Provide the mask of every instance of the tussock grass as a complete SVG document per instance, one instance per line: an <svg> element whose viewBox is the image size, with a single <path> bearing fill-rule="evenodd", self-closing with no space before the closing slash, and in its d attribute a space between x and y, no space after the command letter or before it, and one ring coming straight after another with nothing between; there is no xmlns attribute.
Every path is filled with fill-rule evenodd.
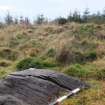
<svg viewBox="0 0 105 105"><path fill-rule="evenodd" d="M0 27L0 78L2 78L6 76L10 73L15 71L25 69L31 67L38 67L42 68L53 69L57 71L65 73L68 75L76 77L89 82L92 86L90 90L85 91L75 97L64 102L63 105L104 105L105 103L105 82L104 84L105 76L105 25L99 25L91 23L92 24L85 24L69 23L62 26L60 26L53 24L47 24L36 26L23 27L22 25L13 25L5 26L1 29Z"/></svg>

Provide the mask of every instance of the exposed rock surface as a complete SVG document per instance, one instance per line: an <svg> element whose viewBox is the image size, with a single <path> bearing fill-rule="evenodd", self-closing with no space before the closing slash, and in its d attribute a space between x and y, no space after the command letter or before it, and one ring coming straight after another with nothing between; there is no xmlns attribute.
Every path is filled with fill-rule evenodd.
<svg viewBox="0 0 105 105"><path fill-rule="evenodd" d="M78 80L60 73L48 70L32 69L33 68L26 70L18 72L11 74L5 79L0 81L0 105L48 105L52 98L59 96L60 92L68 90L72 90L78 87L83 88L87 87L86 86L86 84Z"/></svg>

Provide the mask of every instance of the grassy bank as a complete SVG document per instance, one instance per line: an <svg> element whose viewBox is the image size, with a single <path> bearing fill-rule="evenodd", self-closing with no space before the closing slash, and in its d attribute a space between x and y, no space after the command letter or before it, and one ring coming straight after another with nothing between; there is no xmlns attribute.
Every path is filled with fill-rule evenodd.
<svg viewBox="0 0 105 105"><path fill-rule="evenodd" d="M104 84L105 76L105 25L89 24L85 24L69 23L71 24L66 24L62 26L55 25L53 24L36 26L32 26L28 27L20 25L12 25L1 28L0 29L0 78L3 78L10 73L16 71L18 71L32 67L39 68L45 68L58 71L74 77L78 78L87 82L91 85L91 89L88 90L78 95L71 99L67 100L62 104L65 105L99 105L97 104L104 105L105 103L105 82Z"/></svg>

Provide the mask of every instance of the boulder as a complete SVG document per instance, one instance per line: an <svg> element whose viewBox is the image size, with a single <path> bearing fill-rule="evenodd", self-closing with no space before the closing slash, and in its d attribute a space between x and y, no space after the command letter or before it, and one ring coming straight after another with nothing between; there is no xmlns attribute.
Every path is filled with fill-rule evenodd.
<svg viewBox="0 0 105 105"><path fill-rule="evenodd" d="M87 87L87 84L84 83L77 79L75 79L72 77L66 75L62 73L60 73L50 70L44 70L32 68L30 69L18 72L13 73L7 76L5 79L1 80L0 81L0 105L49 105L49 103L55 100L62 94L68 91L72 91L74 89L79 88L83 89Z"/></svg>

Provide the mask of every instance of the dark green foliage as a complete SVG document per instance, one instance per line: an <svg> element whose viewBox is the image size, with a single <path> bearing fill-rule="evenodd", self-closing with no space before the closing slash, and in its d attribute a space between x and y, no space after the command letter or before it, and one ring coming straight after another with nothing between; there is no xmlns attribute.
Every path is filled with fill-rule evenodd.
<svg viewBox="0 0 105 105"><path fill-rule="evenodd" d="M27 58L22 60L17 64L16 68L19 70L23 70L21 69L25 70L24 69L32 68L36 67L34 68L42 68L42 64L41 66L40 63L35 61L33 58Z"/></svg>
<svg viewBox="0 0 105 105"><path fill-rule="evenodd" d="M21 60L17 65L16 67L18 70L22 70L32 68L39 68L37 69L48 68L55 67L58 65L53 63L48 62L44 62L43 60L36 58L28 58Z"/></svg>
<svg viewBox="0 0 105 105"><path fill-rule="evenodd" d="M76 10L73 14L72 21L81 23L81 16L79 12L77 11Z"/></svg>
<svg viewBox="0 0 105 105"><path fill-rule="evenodd" d="M70 13L70 14L67 18L68 22L72 22L85 23L92 23L101 24L105 23L105 10L103 10L102 14L99 10L97 13L90 14L90 12L88 8L86 8L82 16L81 13L78 11L74 11L74 13Z"/></svg>
<svg viewBox="0 0 105 105"><path fill-rule="evenodd" d="M34 22L40 25L41 24L45 22L45 18L43 14L42 14L38 16L36 21Z"/></svg>
<svg viewBox="0 0 105 105"><path fill-rule="evenodd" d="M65 73L71 76L83 78L87 78L88 77L90 73L87 69L83 67L79 64L77 64L70 66L66 71L65 69Z"/></svg>
<svg viewBox="0 0 105 105"><path fill-rule="evenodd" d="M56 19L55 22L56 22L60 25L63 25L67 23L67 19L62 17L60 17Z"/></svg>
<svg viewBox="0 0 105 105"><path fill-rule="evenodd" d="M87 23L89 18L89 13L90 13L88 8L86 8L83 15L83 22Z"/></svg>
<svg viewBox="0 0 105 105"><path fill-rule="evenodd" d="M85 60L88 61L92 61L97 59L97 55L95 51L91 52L90 52L85 56Z"/></svg>
<svg viewBox="0 0 105 105"><path fill-rule="evenodd" d="M52 48L48 50L47 55L47 56L52 57L54 57L56 53L55 49Z"/></svg>
<svg viewBox="0 0 105 105"><path fill-rule="evenodd" d="M8 13L5 18L5 23L8 25L13 24L13 17Z"/></svg>
<svg viewBox="0 0 105 105"><path fill-rule="evenodd" d="M70 14L67 18L68 22L76 22L81 23L82 21L82 17L79 11L74 11L74 13L70 13Z"/></svg>

